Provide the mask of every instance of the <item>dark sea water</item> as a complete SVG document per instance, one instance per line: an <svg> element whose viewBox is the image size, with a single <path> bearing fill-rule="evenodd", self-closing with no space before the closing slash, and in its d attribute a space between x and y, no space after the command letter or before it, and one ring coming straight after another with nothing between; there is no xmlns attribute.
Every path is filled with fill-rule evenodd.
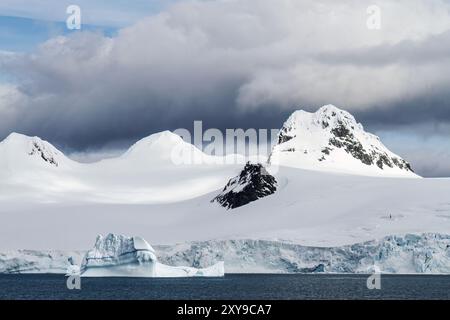
<svg viewBox="0 0 450 320"><path fill-rule="evenodd" d="M173 278L169 279L155 278L81 278L81 290L68 290L66 284L66 277L62 275L0 275L0 299L132 299L450 299L450 276L406 275L381 275L381 290L369 290L366 285L367 275L292 275L228 274L223 278Z"/></svg>

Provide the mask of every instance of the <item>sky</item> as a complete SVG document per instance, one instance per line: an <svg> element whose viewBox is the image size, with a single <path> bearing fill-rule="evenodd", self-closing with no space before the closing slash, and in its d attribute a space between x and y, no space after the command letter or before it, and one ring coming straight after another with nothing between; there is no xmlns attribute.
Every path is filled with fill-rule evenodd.
<svg viewBox="0 0 450 320"><path fill-rule="evenodd" d="M117 153L138 139L165 129L192 128L194 120L202 120L204 128L279 128L293 111L299 109L313 111L326 104L334 104L350 112L371 132L377 134L390 149L410 161L417 172L425 176L450 176L450 0L341 0L137 0L133 1L87 0L70 1L2 0L0 4L0 140L13 131L41 137L79 158L92 159ZM81 10L81 30L67 30L65 22L67 5L77 4ZM367 27L374 11L366 11L374 4L379 8L379 29Z"/></svg>

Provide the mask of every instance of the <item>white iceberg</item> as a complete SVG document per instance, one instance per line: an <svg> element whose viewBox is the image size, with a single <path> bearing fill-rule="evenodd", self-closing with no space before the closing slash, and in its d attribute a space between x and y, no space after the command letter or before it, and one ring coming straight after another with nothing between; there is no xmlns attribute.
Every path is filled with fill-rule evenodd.
<svg viewBox="0 0 450 320"><path fill-rule="evenodd" d="M105 237L98 235L94 248L87 252L83 260L80 271L82 277L194 277L198 276L203 277L220 277L224 276L224 262L219 262L209 267L201 269L190 267L177 267L166 265L159 263L154 249L142 237L130 237L119 235L110 234Z"/></svg>

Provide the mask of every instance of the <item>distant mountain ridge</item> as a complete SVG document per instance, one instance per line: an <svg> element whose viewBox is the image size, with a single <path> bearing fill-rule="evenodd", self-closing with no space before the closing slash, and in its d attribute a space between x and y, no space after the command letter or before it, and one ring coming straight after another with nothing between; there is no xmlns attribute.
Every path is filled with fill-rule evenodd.
<svg viewBox="0 0 450 320"><path fill-rule="evenodd" d="M22 195L26 193L34 198L50 201L68 196L78 199L93 201L128 203L168 202L184 200L216 192L216 200L224 207L235 208L278 192L276 170L269 170L274 176L267 175L266 165L268 170L275 165L318 171L384 177L418 177L412 170L409 163L386 148L376 136L366 132L350 113L328 104L314 113L295 111L284 124L279 133L277 143L273 148L268 163L258 163L244 167L244 162L215 161L225 158L206 154L174 133L167 131L153 134L138 141L119 157L88 164L79 163L70 159L51 144L39 138L13 133L0 143L0 181L7 186L2 193L3 197ZM20 193L13 191L19 187Z"/></svg>

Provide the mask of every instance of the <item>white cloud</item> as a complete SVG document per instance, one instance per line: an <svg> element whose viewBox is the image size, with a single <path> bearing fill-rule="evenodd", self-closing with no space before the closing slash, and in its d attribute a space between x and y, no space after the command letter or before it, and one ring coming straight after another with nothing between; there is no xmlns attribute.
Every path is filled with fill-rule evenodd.
<svg viewBox="0 0 450 320"><path fill-rule="evenodd" d="M397 98L405 94L408 85L414 85L418 91L426 84L408 81L418 66L394 64L383 68L376 66L363 68L346 64L334 66L322 63L317 57L322 53L332 54L337 51L391 45L407 40L419 41L431 35L442 33L450 28L449 5L441 1L378 1L382 11L382 31L368 30L365 23L367 2L350 0L342 2L331 1L261 0L256 7L254 1L245 0L233 1L187 1L174 6L164 13L147 18L131 27L122 30L117 38L110 40L88 34L67 39L62 38L51 40L42 46L38 54L27 60L25 66L35 76L25 89L51 90L52 80L56 81L55 91L63 84L74 90L110 78L112 71L121 76L120 84L133 78L145 81L161 94L171 95L175 88L183 99L202 94L211 87L230 80L241 81L238 99L241 106L257 106L269 99L271 103L291 104L296 101L314 104L324 100L336 100L354 107ZM426 86L442 80L436 72L435 77L427 78Z"/></svg>
<svg viewBox="0 0 450 320"><path fill-rule="evenodd" d="M241 87L238 96L238 102L242 107L253 108L263 105L277 105L287 108L294 106L315 106L333 103L344 107L350 110L355 110L369 108L375 104L380 105L390 106L404 99L413 99L427 94L431 86L435 88L450 84L450 74L441 72L443 66L439 64L412 65L392 64L381 66L332 65L309 62L279 70L265 70L258 73ZM444 69L450 69L450 60ZM446 89L442 87L442 92Z"/></svg>
<svg viewBox="0 0 450 320"><path fill-rule="evenodd" d="M18 108L23 105L26 98L15 86L7 84L0 84L0 109L1 121L2 123L15 122L17 121L19 112Z"/></svg>

